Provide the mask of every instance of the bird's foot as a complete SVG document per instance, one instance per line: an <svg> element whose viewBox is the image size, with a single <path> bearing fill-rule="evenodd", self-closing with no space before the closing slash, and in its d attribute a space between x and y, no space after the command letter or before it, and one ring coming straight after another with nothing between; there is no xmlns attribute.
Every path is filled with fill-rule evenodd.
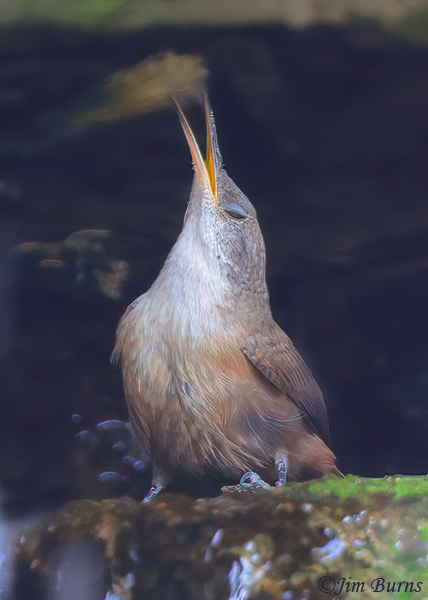
<svg viewBox="0 0 428 600"><path fill-rule="evenodd" d="M238 485L234 486L226 486L222 488L222 492L236 491L234 492L255 491L261 489L274 489L270 485L263 480L257 473L250 471L243 474Z"/></svg>
<svg viewBox="0 0 428 600"><path fill-rule="evenodd" d="M257 473L250 471L243 474L238 485L234 486L224 486L222 489L223 492L235 491L239 492L248 491L255 491L261 489L274 489L274 487L284 486L286 484L286 480L288 465L288 459L285 452L277 452L275 459L275 463L278 475L278 480L273 487L265 482Z"/></svg>
<svg viewBox="0 0 428 600"><path fill-rule="evenodd" d="M141 502L141 504L147 504L165 487L161 485L155 485L157 486L152 486L146 495Z"/></svg>

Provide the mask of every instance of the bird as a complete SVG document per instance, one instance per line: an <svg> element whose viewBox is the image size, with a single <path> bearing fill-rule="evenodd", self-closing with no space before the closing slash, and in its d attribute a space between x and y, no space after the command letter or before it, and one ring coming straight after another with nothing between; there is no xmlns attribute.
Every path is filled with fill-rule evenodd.
<svg viewBox="0 0 428 600"><path fill-rule="evenodd" d="M121 365L126 398L131 422L143 454L148 456L153 473L152 485L143 502L148 502L169 484L189 478L201 479L214 476L225 480L284 484L286 480L302 480L338 472L330 445L329 424L322 394L311 373L291 341L272 317L266 280L266 251L255 208L226 173L219 148L214 117L205 89L202 94L206 129L206 155L205 160L178 100L172 96L193 160L194 177L182 229L158 276L149 289L129 305L118 325L112 361Z"/></svg>

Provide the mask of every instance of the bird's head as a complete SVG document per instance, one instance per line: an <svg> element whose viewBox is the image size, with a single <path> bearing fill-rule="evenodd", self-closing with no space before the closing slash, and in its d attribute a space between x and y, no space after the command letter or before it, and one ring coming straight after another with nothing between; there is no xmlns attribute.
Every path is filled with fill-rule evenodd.
<svg viewBox="0 0 428 600"><path fill-rule="evenodd" d="M206 157L204 161L196 140L180 106L176 103L178 113L192 156L195 174L189 203L180 239L181 252L188 250L190 261L198 257L205 261L214 278L217 274L226 287L232 286L234 293L245 291L252 293L257 292L267 293L265 281L265 248L255 209L248 199L227 174L222 165L213 113L205 93L204 102L206 122Z"/></svg>

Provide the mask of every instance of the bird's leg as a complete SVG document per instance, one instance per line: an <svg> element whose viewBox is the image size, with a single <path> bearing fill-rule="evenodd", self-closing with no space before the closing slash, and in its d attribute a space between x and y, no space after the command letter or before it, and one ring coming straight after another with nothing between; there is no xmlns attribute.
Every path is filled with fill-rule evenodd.
<svg viewBox="0 0 428 600"><path fill-rule="evenodd" d="M286 479L288 464L288 459L286 453L279 451L275 457L275 463L277 468L278 476L278 480L275 485L277 486L281 486L286 484Z"/></svg>
<svg viewBox="0 0 428 600"><path fill-rule="evenodd" d="M147 504L165 487L162 485L154 485L156 486L152 486L146 495L141 502L141 504Z"/></svg>
<svg viewBox="0 0 428 600"><path fill-rule="evenodd" d="M141 504L148 504L159 492L165 488L168 483L168 481L165 476L155 464L154 467L151 487L141 502Z"/></svg>

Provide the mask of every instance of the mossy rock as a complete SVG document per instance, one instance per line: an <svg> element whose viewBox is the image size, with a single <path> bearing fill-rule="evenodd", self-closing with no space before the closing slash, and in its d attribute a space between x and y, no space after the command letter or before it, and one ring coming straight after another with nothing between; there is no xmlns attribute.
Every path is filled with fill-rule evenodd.
<svg viewBox="0 0 428 600"><path fill-rule="evenodd" d="M319 480L290 484L282 488L240 493L225 493L215 498L194 500L178 494L161 494L146 507L129 498L98 501L76 501L66 505L47 517L24 536L17 550L14 598L43 597L54 585L70 593L70 581L87 582L87 587L98 586L101 599L108 593L124 600L142 600L155 597L179 600L189 600L245 598L259 600L327 598L389 599L394 596L400 600L427 597L428 585L427 551L428 547L428 481L426 477L387 477L383 479L370 479L348 476L342 479L327 476Z"/></svg>

